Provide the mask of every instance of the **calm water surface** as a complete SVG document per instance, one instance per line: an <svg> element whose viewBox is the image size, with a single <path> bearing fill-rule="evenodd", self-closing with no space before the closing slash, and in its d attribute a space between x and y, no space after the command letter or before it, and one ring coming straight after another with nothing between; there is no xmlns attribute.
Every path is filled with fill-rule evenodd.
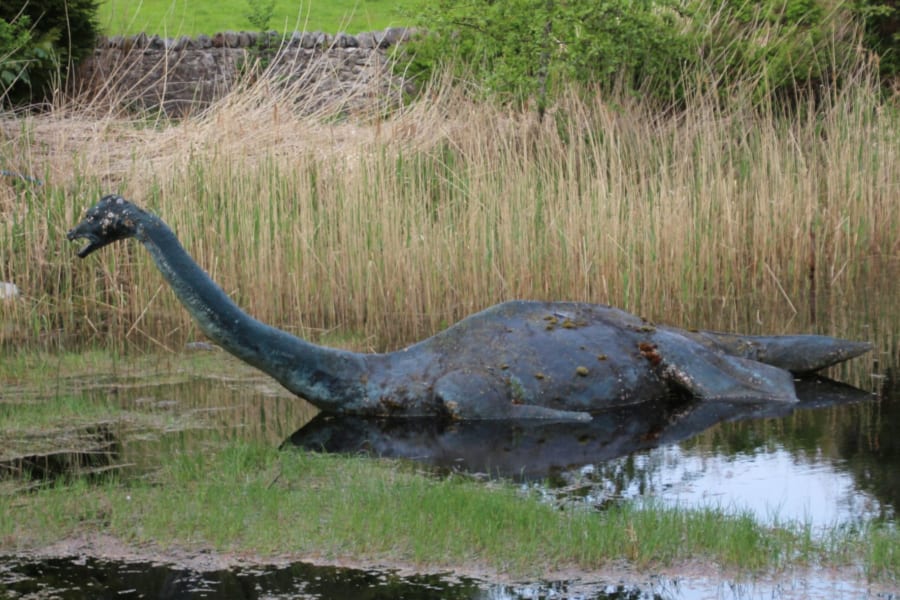
<svg viewBox="0 0 900 600"><path fill-rule="evenodd" d="M283 598L316 600L677 600L731 599L735 600L796 599L897 600L898 596L891 591L872 591L859 583L835 581L822 572L800 579L785 578L776 583L763 580L737 583L685 578L649 577L641 584L610 581L497 584L470 578L445 575L399 575L391 571L373 571L317 566L301 563L291 565L208 571L196 571L152 563L104 561L87 558L55 558L31 561L0 555L0 598L12 600L47 598L70 600L118 598L168 600L206 599L225 600L249 600Z"/></svg>

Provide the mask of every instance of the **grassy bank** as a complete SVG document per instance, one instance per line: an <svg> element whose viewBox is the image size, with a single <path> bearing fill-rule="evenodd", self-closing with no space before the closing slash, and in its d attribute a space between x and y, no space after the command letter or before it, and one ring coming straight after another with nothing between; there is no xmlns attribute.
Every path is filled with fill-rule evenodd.
<svg viewBox="0 0 900 600"><path fill-rule="evenodd" d="M820 542L800 523L771 529L759 526L751 517L712 510L636 509L626 504L598 513L576 510L560 511L501 483L489 486L458 477L436 480L402 465L361 459L283 452L253 444L232 444L218 452L174 456L151 481L121 482L112 479L96 487L77 481L13 498L0 509L0 550L11 551L81 534L105 533L135 544L151 543L273 556L290 555L330 559L343 558L384 563L400 562L431 567L478 566L518 575L536 576L554 568L598 569L612 561L626 560L643 568L703 558L722 567L756 571L809 563L837 566L864 564L870 577L898 577L898 531L873 525L861 531L838 531Z"/></svg>
<svg viewBox="0 0 900 600"><path fill-rule="evenodd" d="M110 35L146 33L169 37L204 34L211 35L217 32L231 30L236 31L257 29L248 17L252 6L264 6L266 2L253 2L249 0L223 0L216 2L205 0L145 0L137 4L123 0L105 0L99 3L98 20L102 29ZM408 25L405 13L414 9L417 0L402 2L379 0L368 0L364 3L341 0L325 2L298 3L287 0L273 2L269 28L282 32L298 30L354 33L383 29L387 27Z"/></svg>
<svg viewBox="0 0 900 600"><path fill-rule="evenodd" d="M178 122L128 119L84 110L60 109L49 114L4 118L0 160L6 167L44 179L42 187L6 178L0 191L0 280L16 282L24 296L0 303L0 335L6 344L58 347L85 343L114 348L179 348L198 334L139 245L117 245L80 262L64 233L102 193L117 191L163 216L202 266L248 311L263 320L318 340L353 333L349 346L377 350L396 347L433 332L475 310L510 298L569 299L613 303L657 321L721 329L808 330L871 338L871 331L858 331L846 308L860 290L890 284L898 250L900 113L882 103L873 83L861 75L790 116L736 99L725 107L713 97L695 99L683 112L661 113L631 97L608 98L583 90L565 97L540 124L534 114L469 102L448 86L436 86L430 98L387 116L312 114L263 80L237 91L206 113Z"/></svg>

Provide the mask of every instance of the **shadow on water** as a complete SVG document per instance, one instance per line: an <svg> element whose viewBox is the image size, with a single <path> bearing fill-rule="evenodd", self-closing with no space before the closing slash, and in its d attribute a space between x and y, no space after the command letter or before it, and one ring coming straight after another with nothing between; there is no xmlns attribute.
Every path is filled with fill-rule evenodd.
<svg viewBox="0 0 900 600"><path fill-rule="evenodd" d="M33 489L71 478L93 481L113 472L120 478L140 477L153 472L173 449L196 452L227 440L251 440L276 445L299 423L307 422L316 412L313 407L282 390L273 382L245 368L235 367L235 375L226 377L198 376L181 372L161 376L153 369L139 373L79 376L60 380L53 390L5 387L0 395L0 417L31 411L32 407L58 402L67 408L65 415L57 416L45 409L47 420L0 432L0 484L7 483L7 491Z"/></svg>
<svg viewBox="0 0 900 600"><path fill-rule="evenodd" d="M19 454L0 459L0 480L10 478L29 479L36 485L50 482L69 476L91 478L122 467L119 459L121 444L117 434L109 423L98 423L81 427L69 428L55 433L57 440L67 442L47 451L25 454Z"/></svg>

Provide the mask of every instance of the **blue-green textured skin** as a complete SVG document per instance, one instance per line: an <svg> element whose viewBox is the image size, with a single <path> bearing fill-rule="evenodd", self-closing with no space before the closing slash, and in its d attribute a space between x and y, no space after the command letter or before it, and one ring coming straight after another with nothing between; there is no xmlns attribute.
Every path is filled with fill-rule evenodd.
<svg viewBox="0 0 900 600"><path fill-rule="evenodd" d="M386 354L363 354L321 347L262 323L245 314L191 258L162 220L114 194L101 199L66 237L89 240L79 252L81 258L110 243L133 236L147 248L164 278L207 336L235 356L271 375L289 390L329 413L400 417L441 416L456 419L590 419L590 412L648 401L678 390L702 399L796 401L792 374L809 373L870 351L871 344L813 335L753 336L686 330L653 324L617 308L586 303L513 301L490 307L413 346Z"/></svg>

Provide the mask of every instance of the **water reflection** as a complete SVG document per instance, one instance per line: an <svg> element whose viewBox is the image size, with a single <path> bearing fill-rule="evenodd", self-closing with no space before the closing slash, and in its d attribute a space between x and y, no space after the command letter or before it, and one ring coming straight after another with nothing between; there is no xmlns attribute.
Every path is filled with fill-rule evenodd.
<svg viewBox="0 0 900 600"><path fill-rule="evenodd" d="M121 444L116 433L108 422L80 427L74 427L53 433L57 443L42 451L35 447L32 453L16 453L14 447L10 453L0 453L0 480L8 478L30 479L39 483L51 482L57 479L72 475L89 478L117 469L121 463L119 457ZM32 436L32 440L26 440L20 444L41 447L40 439L49 436L38 434Z"/></svg>
<svg viewBox="0 0 900 600"><path fill-rule="evenodd" d="M864 581L836 579L823 571L802 572L796 576L784 575L773 581L768 577L731 581L698 576L645 576L640 583L623 583L619 581L552 581L511 584L498 584L467 577L429 574L401 575L391 570L365 570L312 565L300 562L282 566L262 566L221 570L196 570L149 562L108 561L89 558L62 558L30 559L0 556L0 598L52 598L60 600L79 600L89 598L151 598L161 600L215 599L244 600L287 598L310 600L621 600L761 600L765 598L796 600L811 598L897 600L896 593L871 590Z"/></svg>
<svg viewBox="0 0 900 600"><path fill-rule="evenodd" d="M756 520L764 523L795 522L807 523L816 530L837 525L859 525L879 517L893 518L894 509L874 495L859 490L851 473L819 456L803 457L787 451L781 447L756 453L731 456L690 452L677 446L658 449L636 457L628 467L632 474L623 487L614 490L614 497L657 502L673 506L712 506L734 511L750 511ZM618 460L601 466L591 479L595 481L608 481L625 468Z"/></svg>
<svg viewBox="0 0 900 600"><path fill-rule="evenodd" d="M900 501L890 476L877 477L881 469L900 470L900 456L885 454L881 445L867 442L887 436L876 427L887 422L872 415L898 404L887 399L877 403L869 392L822 378L797 381L799 403L699 402L667 400L597 413L589 423L501 422L445 422L422 419L409 421L318 416L291 436L285 445L320 451L415 459L442 470L455 469L549 484L547 495L554 499L578 497L579 502L600 506L622 499L647 499L685 506L718 506L751 511L761 521L797 520L815 525L855 523L877 517L893 518ZM860 443L852 448L841 442L848 438ZM877 488L866 480L879 479Z"/></svg>
<svg viewBox="0 0 900 600"><path fill-rule="evenodd" d="M409 458L436 466L522 479L546 478L574 467L603 462L644 450L672 444L692 437L721 422L784 417L798 410L871 401L872 395L862 390L823 378L798 381L799 403L760 402L698 402L663 398L656 401L597 412L589 422L505 421L453 421L425 419L373 419L319 415L293 434L284 444L311 450L340 453L359 453L392 458Z"/></svg>
<svg viewBox="0 0 900 600"><path fill-rule="evenodd" d="M748 508L766 523L781 519L797 519L818 526L859 523L874 518L895 520L900 509L900 442L896 434L896 423L900 422L900 389L894 376L889 373L877 401L858 404L839 405L823 410L799 410L788 418L723 424L673 447L663 448L605 465L608 470L625 469L642 484L623 493L629 497L652 495L671 503L696 504L716 504Z"/></svg>
<svg viewBox="0 0 900 600"><path fill-rule="evenodd" d="M895 515L900 511L900 436L897 429L900 422L900 370L891 369L887 372L878 402L871 411L848 411L840 416L841 426L835 432L835 448L844 468L853 475L856 486L891 504Z"/></svg>
<svg viewBox="0 0 900 600"><path fill-rule="evenodd" d="M652 590L644 591L637 587L618 584L594 584L589 591L572 591L570 585L562 582L521 585L492 585L472 578L436 575L399 575L391 571L374 571L311 565L300 562L288 565L208 571L198 571L151 563L133 563L92 559L58 558L35 561L0 556L0 597L18 598L31 597L51 597L61 600L89 598L148 598L171 600L195 598L241 600L281 597L330 600L399 600L533 600L543 598L577 598L601 600L661 600L672 597Z"/></svg>

